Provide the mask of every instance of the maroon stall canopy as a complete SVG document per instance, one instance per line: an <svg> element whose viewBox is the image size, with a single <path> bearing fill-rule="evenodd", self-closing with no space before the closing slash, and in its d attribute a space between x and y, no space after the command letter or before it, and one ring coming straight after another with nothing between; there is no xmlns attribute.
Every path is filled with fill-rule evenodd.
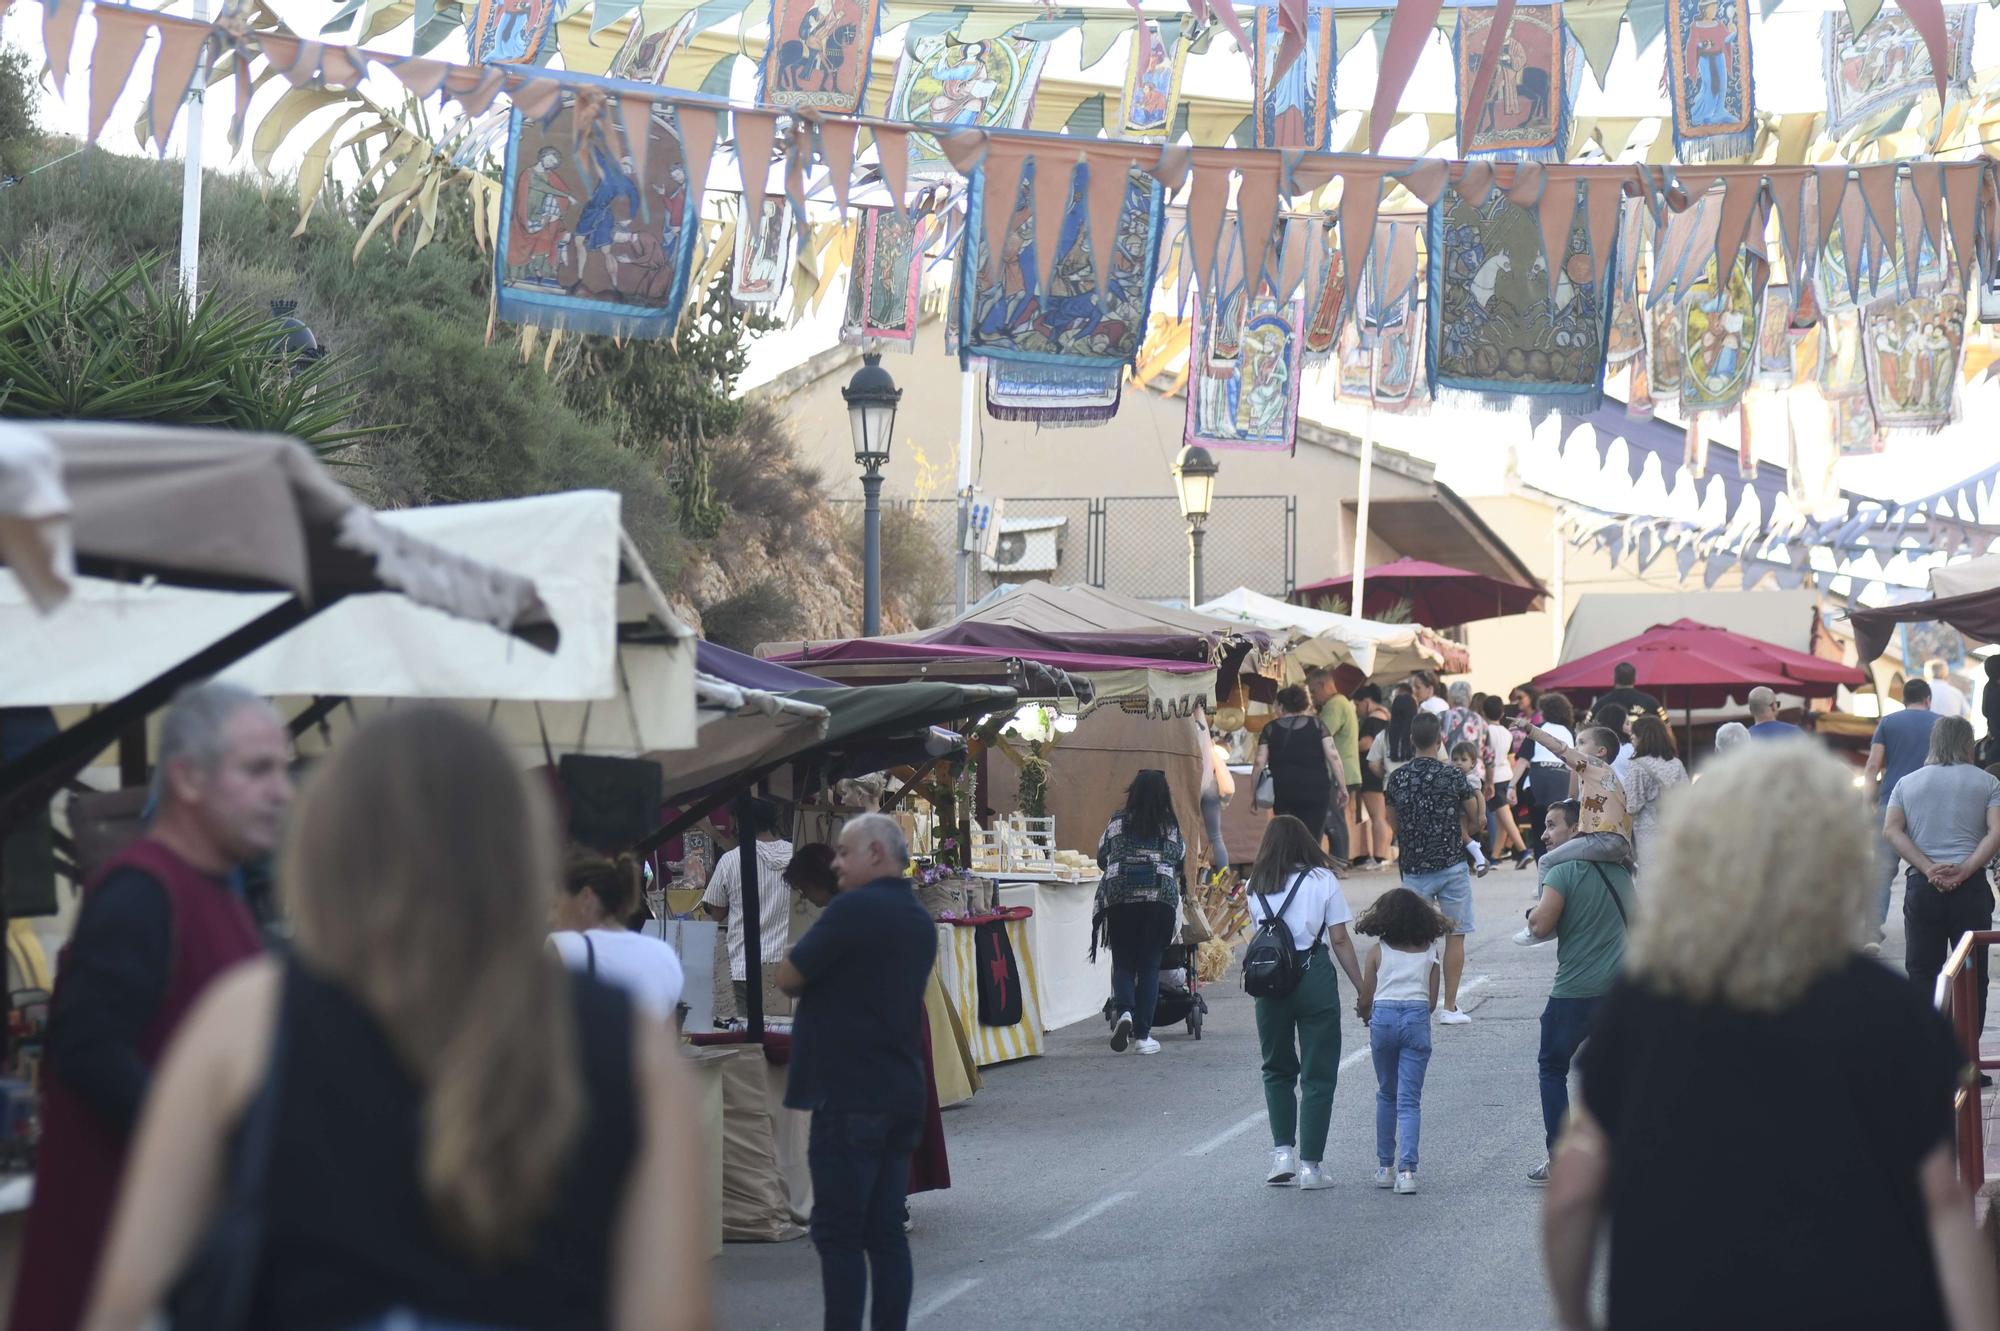
<svg viewBox="0 0 2000 1331"><path fill-rule="evenodd" d="M1854 611L1850 616L1859 658L1864 662L1872 662L1885 650L1898 624L1936 621L1948 624L1966 637L1988 642L2000 641L2000 588L1992 588L1958 595Z"/></svg>
<svg viewBox="0 0 2000 1331"><path fill-rule="evenodd" d="M1796 696L1831 697L1839 686L1862 687L1869 678L1861 669L1795 651L1684 618L1671 624L1654 626L1642 634L1546 672L1532 681L1539 690L1589 696L1615 688L1614 667L1629 662L1636 669L1636 687L1658 695L1670 706L1719 706L1759 685Z"/></svg>
<svg viewBox="0 0 2000 1331"><path fill-rule="evenodd" d="M1401 602L1409 601L1411 621L1436 628L1528 612L1538 607L1545 593L1540 586L1525 586L1474 572L1420 560L1406 558L1365 570L1364 604L1358 609L1351 607L1353 574L1327 579L1298 588L1289 599L1298 604L1314 606L1339 598L1349 603L1349 613L1379 620Z"/></svg>

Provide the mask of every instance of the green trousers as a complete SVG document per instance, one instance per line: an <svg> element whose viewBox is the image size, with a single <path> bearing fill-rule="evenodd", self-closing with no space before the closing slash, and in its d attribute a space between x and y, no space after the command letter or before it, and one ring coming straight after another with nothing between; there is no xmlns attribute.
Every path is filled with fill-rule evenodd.
<svg viewBox="0 0 2000 1331"><path fill-rule="evenodd" d="M1341 1054L1340 997L1337 970L1326 946L1316 947L1297 988L1286 997L1254 1000L1268 1118L1274 1147L1297 1146L1301 1161L1317 1162L1323 1159Z"/></svg>

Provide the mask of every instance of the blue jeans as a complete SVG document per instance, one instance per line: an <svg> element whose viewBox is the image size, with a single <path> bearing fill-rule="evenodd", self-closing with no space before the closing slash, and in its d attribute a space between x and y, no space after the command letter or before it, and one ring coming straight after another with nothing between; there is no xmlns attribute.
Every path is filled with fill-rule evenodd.
<svg viewBox="0 0 2000 1331"><path fill-rule="evenodd" d="M1574 1057L1588 1035L1597 1010L1603 999L1601 995L1586 997L1550 997L1541 1018L1541 1041L1538 1059L1539 1085L1547 1145L1551 1153L1569 1108L1567 1081Z"/></svg>
<svg viewBox="0 0 2000 1331"><path fill-rule="evenodd" d="M1877 835L1878 877L1881 883L1877 896L1877 907L1878 927L1885 930L1890 911L1893 888L1901 869L1900 855L1888 841L1886 836Z"/></svg>
<svg viewBox="0 0 2000 1331"><path fill-rule="evenodd" d="M859 1331L872 1273L874 1292L871 1321L873 1331L899 1331L906 1326L913 1287L913 1269L903 1222L911 1157L921 1137L922 1118L824 1109L813 1112L807 1155L815 1194L810 1230L820 1260L827 1331Z"/></svg>
<svg viewBox="0 0 2000 1331"><path fill-rule="evenodd" d="M1158 999L1159 975L1163 951L1172 939L1178 915L1174 906L1155 902L1129 902L1111 906L1105 915L1105 936L1112 955L1112 991L1117 1010L1132 1013L1135 1038L1149 1038Z"/></svg>
<svg viewBox="0 0 2000 1331"><path fill-rule="evenodd" d="M1393 1164L1400 1170L1415 1171L1418 1165L1421 1093L1432 1048L1431 1013L1427 1002L1411 1000L1378 1003L1372 1009L1369 1025L1371 1051L1378 1082L1376 1101L1377 1163L1385 1168Z"/></svg>
<svg viewBox="0 0 2000 1331"><path fill-rule="evenodd" d="M1461 858L1448 868L1430 873L1403 872L1401 876L1402 885L1432 901L1453 922L1455 934L1466 935L1473 932L1473 908L1470 869Z"/></svg>

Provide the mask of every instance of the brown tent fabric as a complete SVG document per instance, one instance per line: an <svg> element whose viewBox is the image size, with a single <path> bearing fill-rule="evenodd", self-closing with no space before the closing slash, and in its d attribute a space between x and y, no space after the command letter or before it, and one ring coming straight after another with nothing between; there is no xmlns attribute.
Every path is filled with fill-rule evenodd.
<svg viewBox="0 0 2000 1331"><path fill-rule="evenodd" d="M769 1069L762 1049L743 1045L723 1066L723 1155L722 1228L726 1242L785 1242L802 1236L805 1230L796 1218L777 1135L787 1127L776 1122L774 1116L791 1111L775 1110L770 1092L771 1074L775 1072L781 1089L784 1069Z"/></svg>
<svg viewBox="0 0 2000 1331"><path fill-rule="evenodd" d="M1059 846L1094 855L1107 820L1122 806L1125 790L1139 771L1154 767L1166 773L1191 864L1199 862L1204 833L1199 804L1204 741L1199 723L1191 719L1155 720L1107 706L1080 719L1075 731L1063 736L1049 749L1048 810L1055 818ZM1003 755L989 757L989 799L999 811L1013 810L1019 770Z"/></svg>

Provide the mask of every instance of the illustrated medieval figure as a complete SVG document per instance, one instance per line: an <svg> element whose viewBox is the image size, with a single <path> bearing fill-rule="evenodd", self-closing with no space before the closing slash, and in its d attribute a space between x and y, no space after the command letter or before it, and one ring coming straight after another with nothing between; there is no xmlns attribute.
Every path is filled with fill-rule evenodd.
<svg viewBox="0 0 2000 1331"><path fill-rule="evenodd" d="M556 280L559 257L564 253L568 237L560 225L564 211L579 198L557 169L563 159L558 149L544 146L537 155L517 196L516 210L510 221L508 263L512 280Z"/></svg>

